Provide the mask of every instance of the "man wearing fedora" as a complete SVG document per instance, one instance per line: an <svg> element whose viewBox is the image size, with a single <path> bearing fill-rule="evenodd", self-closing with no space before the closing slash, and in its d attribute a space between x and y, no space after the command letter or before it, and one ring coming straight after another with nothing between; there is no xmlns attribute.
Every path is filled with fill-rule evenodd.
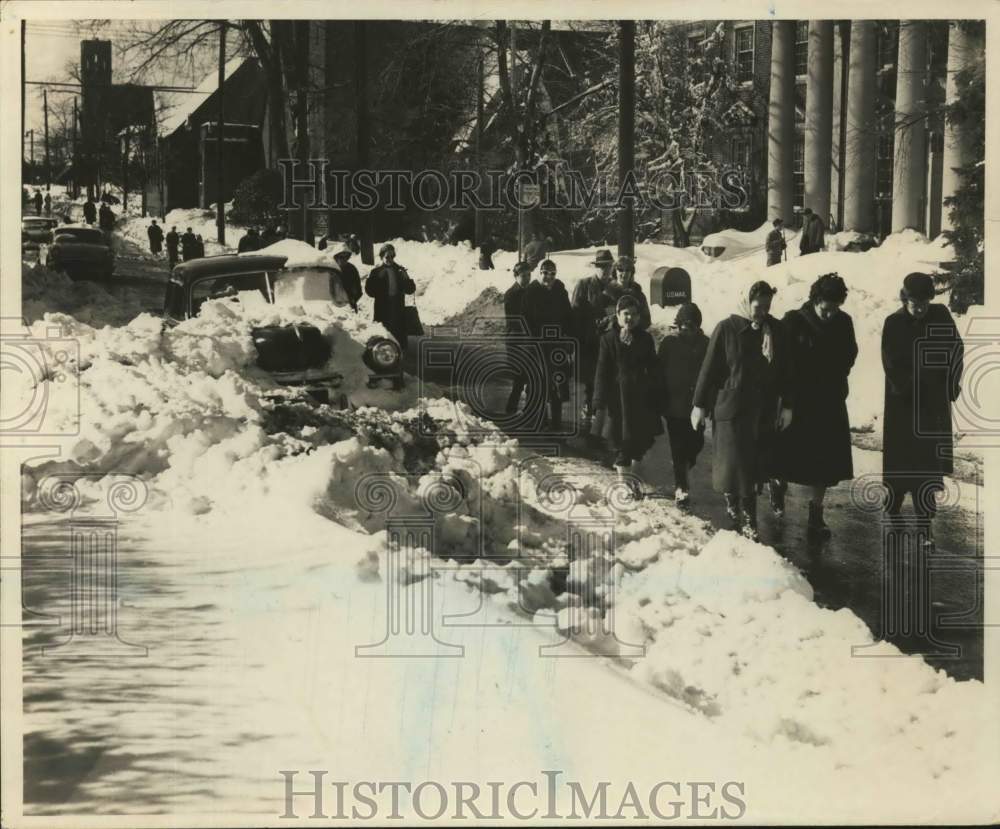
<svg viewBox="0 0 1000 829"><path fill-rule="evenodd" d="M933 276L915 271L905 277L900 294L901 307L885 319L882 334L882 359L885 375L885 391L883 433L883 480L888 493L886 512L893 530L901 527L900 509L906 494L910 494L924 545L933 546L931 523L937 508L936 495L944 490L943 477L953 473L953 440L952 405L960 395L964 356L963 342L948 308L943 304L932 302L936 295Z"/></svg>
<svg viewBox="0 0 1000 829"><path fill-rule="evenodd" d="M573 294L572 304L580 381L584 383L585 397L581 413L582 417L581 426L589 436L593 409L594 381L601 333L614 317L615 299L610 290L615 262L610 250L602 248L591 263L595 270L595 274L578 282Z"/></svg>

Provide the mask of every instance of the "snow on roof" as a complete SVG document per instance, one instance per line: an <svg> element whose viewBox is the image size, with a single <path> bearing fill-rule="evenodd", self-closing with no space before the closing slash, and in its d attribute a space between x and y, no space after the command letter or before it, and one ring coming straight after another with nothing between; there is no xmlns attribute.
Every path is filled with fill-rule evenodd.
<svg viewBox="0 0 1000 829"><path fill-rule="evenodd" d="M156 110L166 112L160 127L160 135L170 135L185 123L190 116L218 89L217 71L213 71L197 86L195 92L156 92ZM223 75L227 81L250 57L238 56L230 59L226 64Z"/></svg>

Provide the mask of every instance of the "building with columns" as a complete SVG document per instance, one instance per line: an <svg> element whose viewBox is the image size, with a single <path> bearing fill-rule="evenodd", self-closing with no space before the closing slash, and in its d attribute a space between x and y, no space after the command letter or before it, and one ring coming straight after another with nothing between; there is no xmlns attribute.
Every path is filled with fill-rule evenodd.
<svg viewBox="0 0 1000 829"><path fill-rule="evenodd" d="M970 163L968 142L959 129L945 123L942 107L956 98L955 76L984 45L956 21L939 20L725 21L724 54L732 87L746 116L715 137L712 154L717 162L746 169L751 190L746 226L754 226L781 215L789 225L798 225L801 208L810 207L831 228L863 231L880 237L909 227L933 237L948 227L948 209L942 205L959 184L954 168ZM679 22L694 44L719 21Z"/></svg>

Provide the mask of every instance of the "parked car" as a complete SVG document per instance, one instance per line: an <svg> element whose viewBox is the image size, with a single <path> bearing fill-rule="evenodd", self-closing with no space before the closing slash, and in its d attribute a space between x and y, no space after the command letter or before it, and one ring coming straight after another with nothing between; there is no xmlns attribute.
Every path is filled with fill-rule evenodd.
<svg viewBox="0 0 1000 829"><path fill-rule="evenodd" d="M296 276L309 277L312 293L307 299L328 299L340 307L351 304L337 269L314 264L286 267L287 256L255 254L229 254L192 260L178 265L172 271L167 285L163 313L168 325L198 316L205 302L220 299L236 302L275 302ZM268 373L281 385L300 388L319 402L346 405L346 399L331 394L342 385L343 375L337 371L333 344L316 326L306 323L255 327L251 332L257 353L256 365ZM396 389L402 388L402 363L400 346L390 337L371 337L361 358L369 372L369 387L386 380Z"/></svg>
<svg viewBox="0 0 1000 829"><path fill-rule="evenodd" d="M53 239L53 230L59 223L58 219L49 217L25 216L22 219L22 252L37 251L42 244L50 244Z"/></svg>
<svg viewBox="0 0 1000 829"><path fill-rule="evenodd" d="M701 251L707 257L720 261L757 255L763 260L766 240L773 227L769 221L751 231L741 231L731 228L708 234L704 238L701 245ZM797 245L799 231L789 228L785 230L786 243L791 250L793 242Z"/></svg>
<svg viewBox="0 0 1000 829"><path fill-rule="evenodd" d="M62 271L72 278L91 276L110 278L113 274L115 266L115 255L104 232L94 228L71 225L55 227L52 243L48 250L45 264L52 269Z"/></svg>

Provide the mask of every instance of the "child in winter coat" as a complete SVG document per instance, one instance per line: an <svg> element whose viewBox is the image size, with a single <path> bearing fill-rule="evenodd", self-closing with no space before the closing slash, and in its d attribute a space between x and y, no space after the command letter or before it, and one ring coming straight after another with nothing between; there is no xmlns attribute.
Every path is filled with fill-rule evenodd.
<svg viewBox="0 0 1000 829"><path fill-rule="evenodd" d="M708 346L708 338L701 329L702 315L697 305L688 302L678 309L672 328L660 343L657 352L664 380L666 397L664 413L671 453L675 483L675 500L680 507L689 504L689 472L704 445L704 427L696 431L692 426L690 417L694 392L699 373Z"/></svg>

